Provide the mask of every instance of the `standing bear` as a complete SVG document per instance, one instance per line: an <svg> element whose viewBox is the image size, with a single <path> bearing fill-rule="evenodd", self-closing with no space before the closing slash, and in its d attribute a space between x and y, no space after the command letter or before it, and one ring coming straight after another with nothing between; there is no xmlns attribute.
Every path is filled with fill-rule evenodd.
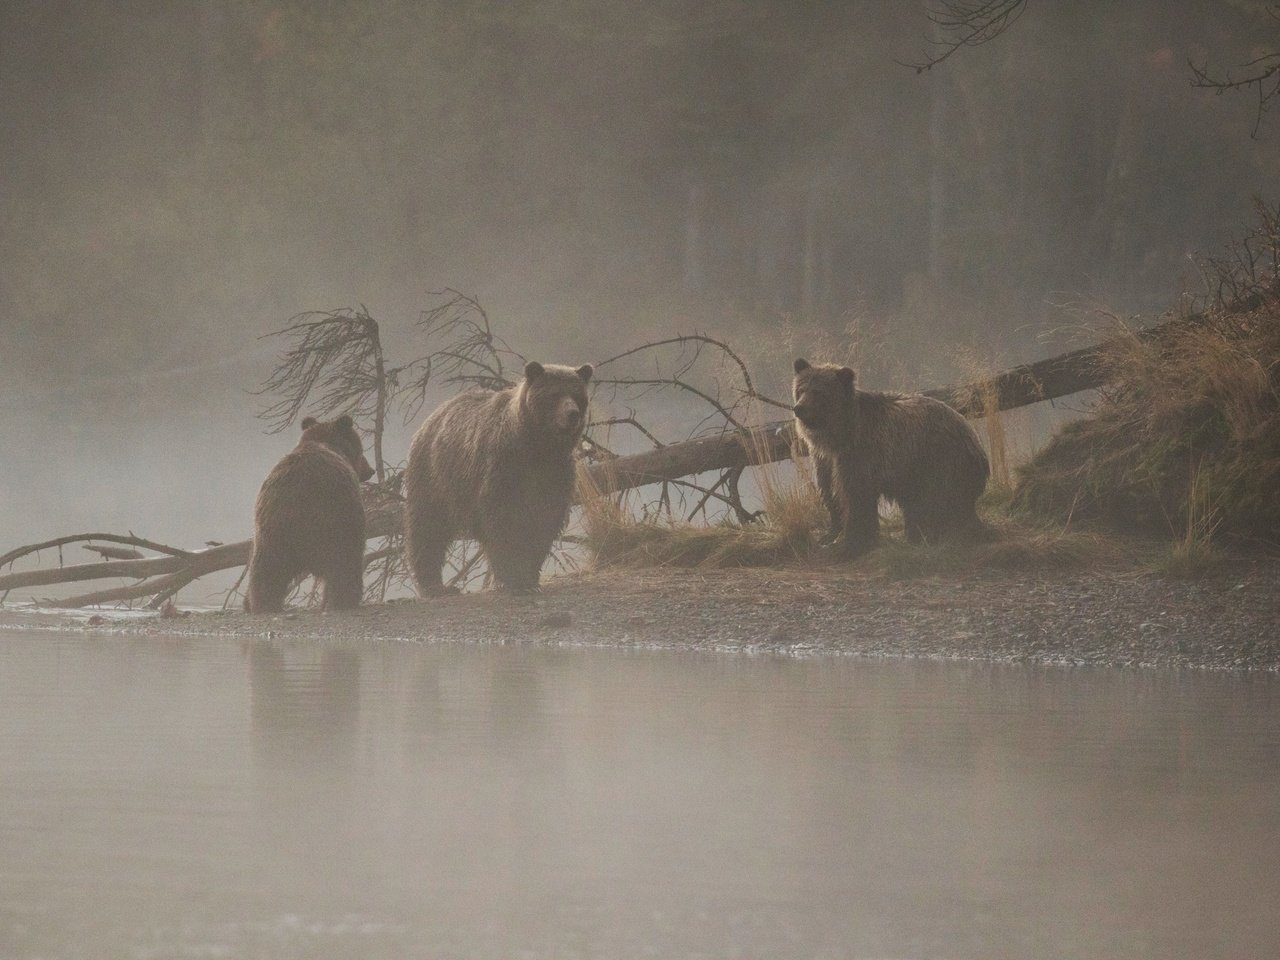
<svg viewBox="0 0 1280 960"><path fill-rule="evenodd" d="M365 517L359 485L374 473L363 454L362 444L349 415L322 423L310 417L303 419L301 441L269 472L255 503L255 528L244 609L253 613L279 612L295 579L310 573L323 583L325 608L338 609L357 607L362 600L365 533Z"/></svg>
<svg viewBox="0 0 1280 960"><path fill-rule="evenodd" d="M989 461L972 427L958 412L944 403L922 395L904 395L856 390L856 374L850 367L794 361L793 406L799 435L806 441L814 460L819 492L831 518L827 541L838 553L852 558L874 547L879 537L878 503L881 496L901 506L907 538L913 543L938 541L955 534L975 534L983 528L974 508L989 478Z"/></svg>
<svg viewBox="0 0 1280 960"><path fill-rule="evenodd" d="M574 453L586 423L591 366L572 367L529 362L520 383L497 392L473 388L445 402L433 412L413 437L404 474L406 558L422 596L443 591L442 569L449 545L461 536L478 539L497 585L522 592L538 587L541 567L568 518L575 481Z"/></svg>

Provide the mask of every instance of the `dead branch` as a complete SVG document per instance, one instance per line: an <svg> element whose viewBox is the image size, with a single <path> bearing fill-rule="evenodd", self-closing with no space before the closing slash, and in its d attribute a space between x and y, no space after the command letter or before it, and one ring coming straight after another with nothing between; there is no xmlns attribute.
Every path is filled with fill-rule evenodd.
<svg viewBox="0 0 1280 960"><path fill-rule="evenodd" d="M1250 137L1257 139L1263 118L1272 101L1280 95L1280 51L1274 51L1238 66L1235 75L1230 68L1223 74L1211 74L1207 62L1199 65L1192 61L1188 61L1193 87L1210 90L1219 95L1229 92L1247 92L1252 90L1256 99L1255 117ZM1267 11L1273 18L1280 20L1280 4Z"/></svg>
<svg viewBox="0 0 1280 960"><path fill-rule="evenodd" d="M739 354L729 345L723 341L701 334L686 334L666 339L645 343L599 362L595 365L597 370L603 367L639 353L671 345L687 346L694 345L693 355L675 376L681 377L689 371L699 356L702 345L709 345L719 350L732 363L736 366L744 384L743 395L769 405L789 410L791 405L761 394L755 389L748 366Z"/></svg>
<svg viewBox="0 0 1280 960"><path fill-rule="evenodd" d="M526 359L514 351L504 339L494 333L487 313L477 299L450 288L431 292L432 297L444 298L443 302L422 314L417 324L428 342L441 340L447 345L405 365L403 369L404 384L398 395L406 422L418 415L425 402L428 389L434 381L453 386L463 385L495 390L510 386L513 382L507 375L504 358L522 367Z"/></svg>
<svg viewBox="0 0 1280 960"><path fill-rule="evenodd" d="M276 367L255 394L280 396L258 414L271 425L269 432L280 432L293 423L308 404L321 419L343 411L357 420L373 420L372 437L375 473L380 484L386 479L382 444L387 408L397 389L398 370L386 368L377 322L363 306L357 309L306 312L293 317L286 326L263 337L285 337L296 341L281 357Z"/></svg>
<svg viewBox="0 0 1280 960"><path fill-rule="evenodd" d="M594 420L589 423L587 429L589 431L596 428L623 425L631 426L649 440L656 449L666 446L636 418L633 410L629 415L622 417L614 417L603 420ZM590 445L616 457L617 455L613 454L596 441L591 440Z"/></svg>
<svg viewBox="0 0 1280 960"><path fill-rule="evenodd" d="M109 533L84 533L69 535L42 542L16 548L0 556L0 567L11 565L15 561L31 554L77 542L98 540L138 547L175 556L189 556L189 551L137 537L131 533L124 535Z"/></svg>
<svg viewBox="0 0 1280 960"><path fill-rule="evenodd" d="M81 548L87 551L96 553L105 560L138 560L145 559L145 555L135 549L123 547L103 546L91 544L84 544Z"/></svg>
<svg viewBox="0 0 1280 960"><path fill-rule="evenodd" d="M1025 11L1027 0L940 0L928 11L928 18L933 27L934 36L927 41L932 50L925 53L920 61L903 64L923 73L946 60L961 48L979 46L995 39L1009 29Z"/></svg>

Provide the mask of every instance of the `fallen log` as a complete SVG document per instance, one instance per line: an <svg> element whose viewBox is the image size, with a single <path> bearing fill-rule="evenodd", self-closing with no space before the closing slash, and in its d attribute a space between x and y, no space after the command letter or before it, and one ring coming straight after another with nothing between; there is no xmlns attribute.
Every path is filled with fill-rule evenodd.
<svg viewBox="0 0 1280 960"><path fill-rule="evenodd" d="M211 573L245 566L251 557L252 539L215 546L208 549L145 559L98 562L11 573L0 576L0 594L16 589L109 578L137 579L135 583L47 602L52 606L73 608L153 597L163 601L194 580ZM399 533L400 513L397 505L375 493L372 504L367 504L366 533L369 540ZM42 548L72 543L90 536L94 539L108 539L119 535L69 535L34 547ZM16 556L35 551L27 547L10 552Z"/></svg>
<svg viewBox="0 0 1280 960"><path fill-rule="evenodd" d="M594 463L587 471L597 490L606 494L652 483L669 481L699 473L778 461L791 457L796 438L793 420L782 420L662 447L648 452ZM1095 345L1012 368L986 380L927 390L923 394L949 404L968 418L981 418L993 412L1012 409L1105 386L1111 374L1101 360L1121 338L1112 338ZM1196 322L1197 317L1160 324L1136 334L1141 341L1155 339L1173 325Z"/></svg>

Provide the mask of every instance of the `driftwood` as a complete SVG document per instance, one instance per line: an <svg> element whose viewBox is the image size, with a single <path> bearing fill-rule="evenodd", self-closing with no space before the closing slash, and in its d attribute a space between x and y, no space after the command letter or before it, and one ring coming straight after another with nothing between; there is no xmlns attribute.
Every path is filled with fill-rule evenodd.
<svg viewBox="0 0 1280 960"><path fill-rule="evenodd" d="M10 590L107 578L136 579L135 583L53 601L53 606L76 607L151 598L149 605L155 609L197 578L221 570L247 565L252 541L246 540L189 552L135 537L99 533L72 535L19 548L0 557L0 569L22 557L58 547L71 543L99 540L150 550L162 556L67 565L0 575L0 600ZM791 458L796 439L792 420L780 420L753 427L746 426L628 456L613 456L597 447L598 459L585 469L593 487L601 493L613 493L654 483L677 481L710 471L737 471L726 475L736 477L744 467ZM927 395L948 403L970 418L1104 386L1110 374L1100 360L1115 341L1106 342L1010 369L988 380L925 391ZM375 539L400 534L399 501L369 486L368 539ZM1174 323L1195 322L1179 319L1136 334L1142 340L1154 338ZM369 554L372 561L386 554L386 547ZM708 497L716 491L690 484Z"/></svg>

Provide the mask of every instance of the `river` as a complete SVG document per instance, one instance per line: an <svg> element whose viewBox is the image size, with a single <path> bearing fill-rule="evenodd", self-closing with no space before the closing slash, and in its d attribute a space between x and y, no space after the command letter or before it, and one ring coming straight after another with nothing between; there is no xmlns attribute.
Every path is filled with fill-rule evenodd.
<svg viewBox="0 0 1280 960"><path fill-rule="evenodd" d="M0 638L0 959L96 958L818 958L1251 958L1277 955L1280 922L1280 680L1220 673L394 642L352 645L6 631Z"/></svg>

